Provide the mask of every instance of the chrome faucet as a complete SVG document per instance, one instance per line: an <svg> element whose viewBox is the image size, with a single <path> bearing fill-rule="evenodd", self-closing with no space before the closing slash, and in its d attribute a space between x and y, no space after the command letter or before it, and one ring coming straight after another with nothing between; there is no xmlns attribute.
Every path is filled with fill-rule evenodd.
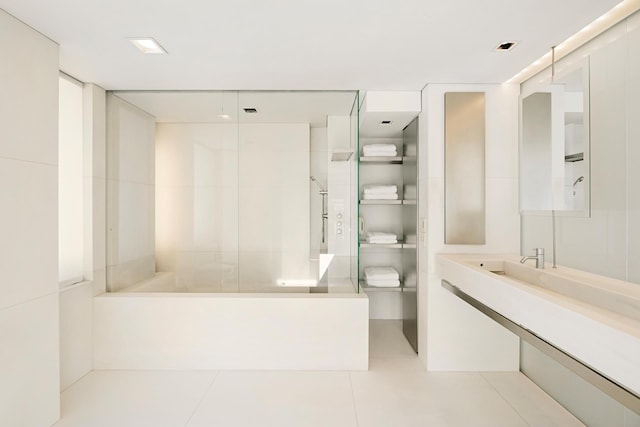
<svg viewBox="0 0 640 427"><path fill-rule="evenodd" d="M535 256L526 256L521 259L520 262L524 264L527 260L534 259L536 260L536 268L539 269L544 269L544 248L536 248L535 250L534 248L535 254Z"/></svg>

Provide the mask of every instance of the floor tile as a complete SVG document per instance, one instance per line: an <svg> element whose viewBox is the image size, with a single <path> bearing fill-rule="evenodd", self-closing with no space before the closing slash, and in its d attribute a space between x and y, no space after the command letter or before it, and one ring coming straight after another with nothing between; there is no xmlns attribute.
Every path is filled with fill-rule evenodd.
<svg viewBox="0 0 640 427"><path fill-rule="evenodd" d="M410 358L414 359L418 356L404 336L402 332L402 320L370 320L370 335L369 339L370 353L370 358Z"/></svg>
<svg viewBox="0 0 640 427"><path fill-rule="evenodd" d="M345 427L357 427L348 372L243 371L233 372L229 371L219 374L189 423L188 427L232 426L237 427L251 426L306 427L318 426Z"/></svg>
<svg viewBox="0 0 640 427"><path fill-rule="evenodd" d="M585 426L582 423L525 376L520 373L483 373L482 375L497 391L527 422L532 427L562 427Z"/></svg>
<svg viewBox="0 0 640 427"><path fill-rule="evenodd" d="M184 427L206 391L210 386L217 373L212 371L203 372L197 371L94 371L77 382L64 391L61 396L61 411L62 419L53 426L57 427Z"/></svg>
<svg viewBox="0 0 640 427"><path fill-rule="evenodd" d="M62 393L62 420L54 427L205 427L216 426L249 427L258 426L299 427L410 427L415 426L454 427L474 427L581 426L580 422L521 373L458 373L428 372L403 337L400 321L376 321L371 322L371 357L369 370L348 372L266 371L94 371Z"/></svg>
<svg viewBox="0 0 640 427"><path fill-rule="evenodd" d="M527 427L526 423L493 388L490 384L479 375L471 373L433 373L405 370L373 370L366 372L351 372L356 409L360 427L399 425L406 427L432 425L440 427L449 426L502 426Z"/></svg>

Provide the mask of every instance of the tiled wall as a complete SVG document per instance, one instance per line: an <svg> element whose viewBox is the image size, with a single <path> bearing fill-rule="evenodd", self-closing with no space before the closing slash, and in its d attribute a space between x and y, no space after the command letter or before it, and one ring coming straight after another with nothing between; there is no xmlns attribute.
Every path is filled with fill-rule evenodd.
<svg viewBox="0 0 640 427"><path fill-rule="evenodd" d="M0 206L2 206L0 226L0 270L2 274L0 287L0 426L49 426L59 418L59 355L57 247L57 186L58 70L58 48L55 43L0 10L0 124Z"/></svg>

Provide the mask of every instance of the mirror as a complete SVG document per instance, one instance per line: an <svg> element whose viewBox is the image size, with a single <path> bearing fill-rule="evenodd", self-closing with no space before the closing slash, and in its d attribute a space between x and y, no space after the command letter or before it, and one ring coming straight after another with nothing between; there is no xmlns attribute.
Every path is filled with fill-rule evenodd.
<svg viewBox="0 0 640 427"><path fill-rule="evenodd" d="M589 109L589 70L587 61L582 67L557 72L552 84L549 72L536 81L529 81L522 85L520 104L520 208L522 213L547 212L554 210L561 215L578 216L590 216Z"/></svg>

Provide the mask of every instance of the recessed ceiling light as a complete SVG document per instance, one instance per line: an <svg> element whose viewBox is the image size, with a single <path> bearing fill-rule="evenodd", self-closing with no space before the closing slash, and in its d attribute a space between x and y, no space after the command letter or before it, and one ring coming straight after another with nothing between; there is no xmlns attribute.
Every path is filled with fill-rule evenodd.
<svg viewBox="0 0 640 427"><path fill-rule="evenodd" d="M220 118L226 120L228 120L232 117L228 114L220 114L219 116Z"/></svg>
<svg viewBox="0 0 640 427"><path fill-rule="evenodd" d="M501 52L503 52L511 50L517 43L516 41L504 41L499 43L495 50Z"/></svg>
<svg viewBox="0 0 640 427"><path fill-rule="evenodd" d="M392 124L392 121L390 120L383 120L379 123L382 125L388 125Z"/></svg>
<svg viewBox="0 0 640 427"><path fill-rule="evenodd" d="M148 37L144 37L142 38L129 38L130 42L143 53L148 54L167 54L167 52L155 39Z"/></svg>
<svg viewBox="0 0 640 427"><path fill-rule="evenodd" d="M244 112L248 114L254 114L258 112L256 108L243 108Z"/></svg>

